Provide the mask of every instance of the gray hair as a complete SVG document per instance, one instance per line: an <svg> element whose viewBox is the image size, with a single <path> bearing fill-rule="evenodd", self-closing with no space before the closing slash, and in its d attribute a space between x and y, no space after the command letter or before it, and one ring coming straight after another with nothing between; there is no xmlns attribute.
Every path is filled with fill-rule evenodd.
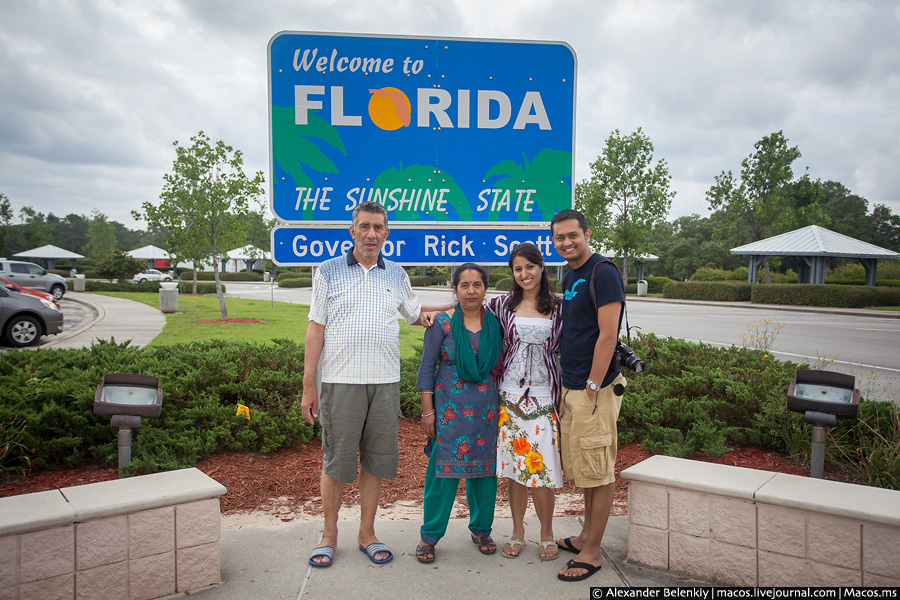
<svg viewBox="0 0 900 600"><path fill-rule="evenodd" d="M355 229L357 222L358 213L361 211L370 213L379 214L383 216L386 229L388 225L388 217L387 212L383 205L375 202L368 202L362 202L353 210L352 217L352 225Z"/></svg>

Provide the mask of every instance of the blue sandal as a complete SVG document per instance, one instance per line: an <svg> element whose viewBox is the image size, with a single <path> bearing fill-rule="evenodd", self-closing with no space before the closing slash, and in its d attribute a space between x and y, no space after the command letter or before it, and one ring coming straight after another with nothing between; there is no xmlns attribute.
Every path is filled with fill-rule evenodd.
<svg viewBox="0 0 900 600"><path fill-rule="evenodd" d="M312 553L309 559L309 564L314 567L329 567L332 565L335 552L334 546L322 546L313 549ZM312 559L320 557L328 557L327 561L318 562Z"/></svg>
<svg viewBox="0 0 900 600"><path fill-rule="evenodd" d="M389 562L393 557L392 553L384 543L376 542L364 547L359 544L359 550L367 555L371 561L376 564L383 564ZM380 553L387 553L388 557L381 559L376 559L375 556Z"/></svg>

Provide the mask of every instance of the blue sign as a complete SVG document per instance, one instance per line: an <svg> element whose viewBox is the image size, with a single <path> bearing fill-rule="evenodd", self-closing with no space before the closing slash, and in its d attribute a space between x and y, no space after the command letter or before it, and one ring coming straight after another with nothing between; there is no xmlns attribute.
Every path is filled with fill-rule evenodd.
<svg viewBox="0 0 900 600"><path fill-rule="evenodd" d="M403 265L451 265L472 262L484 265L506 265L512 248L523 242L532 242L539 248L547 264L565 264L554 248L549 227L531 227L475 228L450 225L439 228L392 226L381 252L384 257ZM330 226L316 227L280 226L273 229L271 235L274 263L284 266L315 266L331 258L343 255L352 250L354 244L348 226Z"/></svg>
<svg viewBox="0 0 900 600"><path fill-rule="evenodd" d="M547 224L558 211L573 207L573 159L576 58L570 46L560 42L480 40L451 38L394 37L287 32L274 35L269 44L270 173L272 213L285 222L311 224L350 223L352 210L363 200L383 203L392 223Z"/></svg>

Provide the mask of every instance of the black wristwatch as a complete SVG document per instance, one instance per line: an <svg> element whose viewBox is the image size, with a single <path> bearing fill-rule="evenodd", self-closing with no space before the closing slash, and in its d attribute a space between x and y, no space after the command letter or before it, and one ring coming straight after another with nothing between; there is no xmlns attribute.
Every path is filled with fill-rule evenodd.
<svg viewBox="0 0 900 600"><path fill-rule="evenodd" d="M586 381L587 388L591 390L592 391L596 392L599 390L599 386L589 378Z"/></svg>

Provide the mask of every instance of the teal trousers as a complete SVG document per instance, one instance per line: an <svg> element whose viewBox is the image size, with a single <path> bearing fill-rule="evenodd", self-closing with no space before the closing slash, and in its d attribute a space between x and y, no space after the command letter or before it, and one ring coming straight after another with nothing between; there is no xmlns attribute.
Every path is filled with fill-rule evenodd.
<svg viewBox="0 0 900 600"><path fill-rule="evenodd" d="M424 522L420 530L421 540L428 544L434 545L445 535L454 503L460 478L436 478L435 473L435 458L436 452L433 448L426 471L423 508ZM495 475L488 477L464 478L469 512L469 530L475 535L481 536L490 535L492 529L497 493L497 477Z"/></svg>

